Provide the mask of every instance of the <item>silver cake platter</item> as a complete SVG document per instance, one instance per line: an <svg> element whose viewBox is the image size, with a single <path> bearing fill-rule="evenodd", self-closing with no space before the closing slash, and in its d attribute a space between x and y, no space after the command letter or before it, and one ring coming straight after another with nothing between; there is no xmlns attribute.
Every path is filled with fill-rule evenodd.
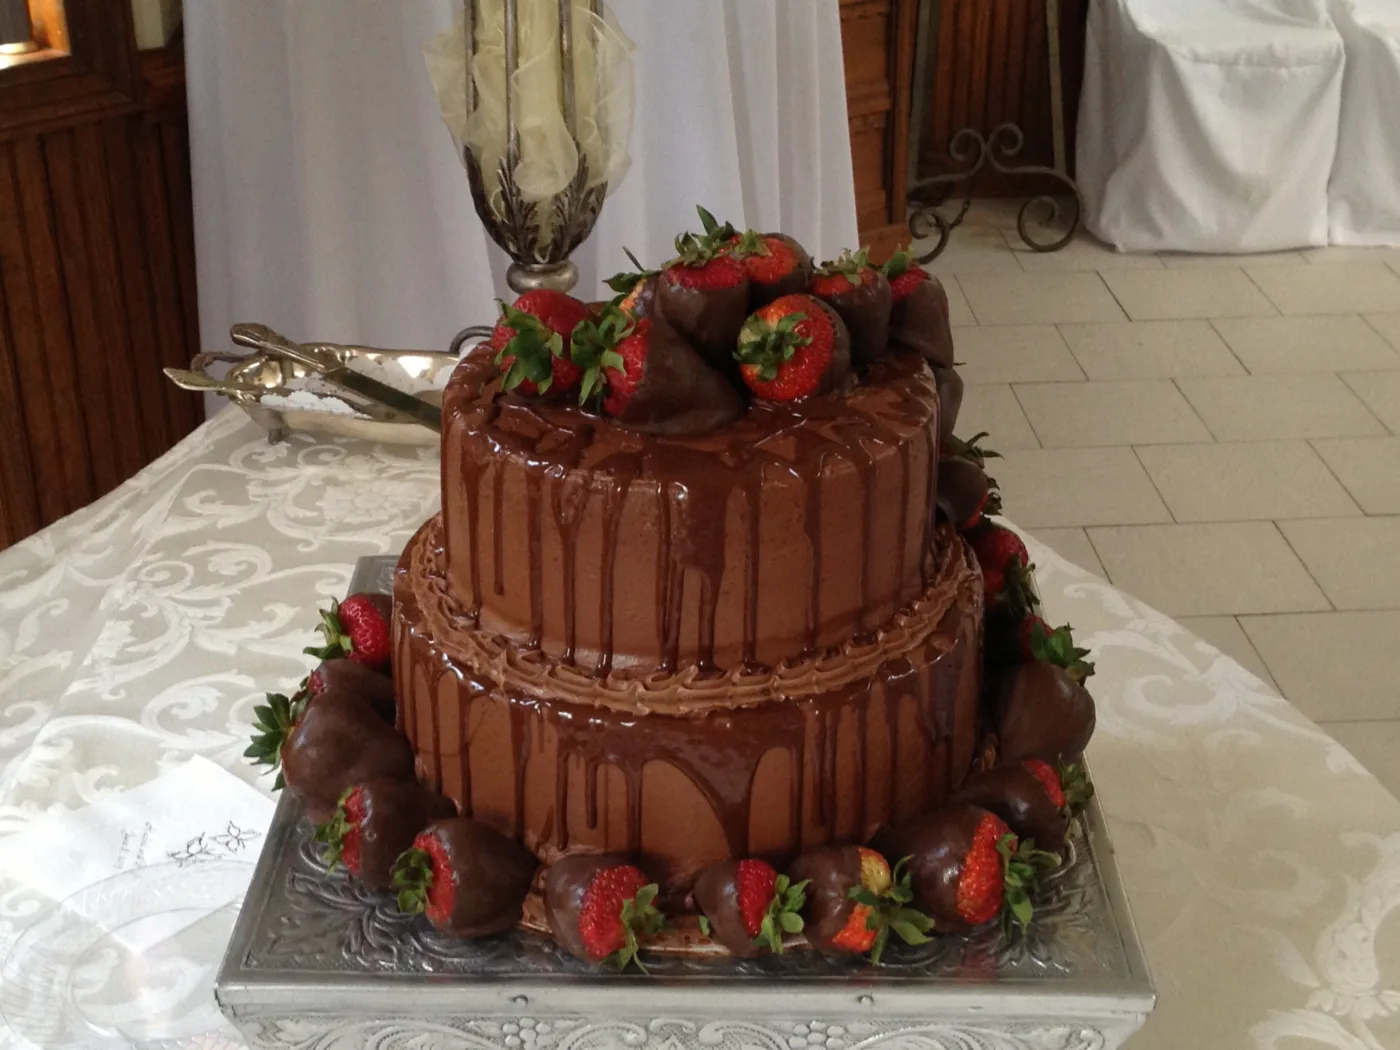
<svg viewBox="0 0 1400 1050"><path fill-rule="evenodd" d="M218 1006L256 1050L604 1050L618 1047L677 1050L1114 1050L1142 1026L1156 999L1099 807L1093 801L1072 830L1070 860L1043 888L1031 933L1015 939L989 927L964 937L935 937L927 946L890 946L880 967L798 951L746 961L723 957L656 956L645 959L650 973L599 973L571 957L546 937L524 931L479 941L456 940L436 933L421 917L400 916L390 899L325 868L299 804L285 796L278 807L215 984ZM396 558L362 558L350 591L388 590Z"/></svg>

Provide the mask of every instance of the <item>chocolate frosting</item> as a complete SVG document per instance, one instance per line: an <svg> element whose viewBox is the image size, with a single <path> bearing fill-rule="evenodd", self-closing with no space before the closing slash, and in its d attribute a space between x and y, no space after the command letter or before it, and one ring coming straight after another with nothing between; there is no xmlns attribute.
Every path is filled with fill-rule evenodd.
<svg viewBox="0 0 1400 1050"><path fill-rule="evenodd" d="M999 740L999 760L1003 763L1017 762L1030 758L1037 758L1052 764L1075 759L1083 752L1093 733L1096 719L1094 702L1087 689L1062 668L1043 661L1031 661L1002 672L992 683L989 694Z"/></svg>
<svg viewBox="0 0 1400 1050"><path fill-rule="evenodd" d="M939 932L964 932L972 927L958 913L957 892L965 858L971 850L976 830L985 814L984 809L964 804L949 804L942 809L900 826L882 830L876 839L876 847L895 863L897 859L910 858L907 868L914 897L913 906L933 919Z"/></svg>
<svg viewBox="0 0 1400 1050"><path fill-rule="evenodd" d="M360 785L363 817L359 824L360 842L360 870L357 877L373 888L387 890L392 886L392 869L399 855L412 846L415 837L432 821L456 817L456 807L451 801L411 781L377 778Z"/></svg>
<svg viewBox="0 0 1400 1050"><path fill-rule="evenodd" d="M731 859L706 867L696 878L693 891L695 903L709 921L711 939L723 946L733 955L743 958L755 958L767 952L767 946L755 942L754 936L750 935L744 923L738 896L738 860Z"/></svg>
<svg viewBox="0 0 1400 1050"><path fill-rule="evenodd" d="M788 873L793 883L807 881L805 935L815 949L823 953L848 954L843 949L831 943L845 926L856 903L848 896L850 888L861 885L861 864L859 847L852 845L837 845L802 853L791 866Z"/></svg>
<svg viewBox="0 0 1400 1050"><path fill-rule="evenodd" d="M792 248L798 260L798 265L793 272L775 283L761 283L750 279L750 312L785 295L805 292L813 270L813 264L810 255L803 246L790 236L779 233L769 233L762 236L783 241Z"/></svg>
<svg viewBox="0 0 1400 1050"><path fill-rule="evenodd" d="M413 781L415 774L414 752L405 737L386 724L366 701L355 694L328 690L312 698L283 746L281 758L285 783L302 801L312 821L322 824L336 812L340 796L351 786L379 778Z"/></svg>
<svg viewBox="0 0 1400 1050"><path fill-rule="evenodd" d="M518 923L537 869L535 858L518 844L485 825L466 818L452 818L433 822L426 830L441 842L454 882L451 913L437 928L454 936L477 938L507 932Z"/></svg>
<svg viewBox="0 0 1400 1050"><path fill-rule="evenodd" d="M888 280L878 270L868 269L868 278L858 285L851 285L848 279L846 290L822 297L832 305L845 322L850 334L852 361L857 366L866 366L889 355L889 327L892 297Z"/></svg>
<svg viewBox="0 0 1400 1050"><path fill-rule="evenodd" d="M1043 784L1018 761L973 774L953 796L952 801L977 806L995 814L1022 840L1033 840L1036 847L1059 853L1064 847L1069 824L1067 816L1051 799Z"/></svg>
<svg viewBox="0 0 1400 1050"><path fill-rule="evenodd" d="M386 723L393 724L396 716L396 706L392 679L387 675L356 662L342 658L324 660L316 669L325 688L340 694L354 694L367 701ZM387 611L386 622L390 622Z"/></svg>
<svg viewBox="0 0 1400 1050"><path fill-rule="evenodd" d="M964 394L964 382L955 369L937 367L933 369L940 407L939 424L939 437L940 447L947 447L954 433Z"/></svg>
<svg viewBox="0 0 1400 1050"><path fill-rule="evenodd" d="M551 930L557 942L578 958L593 963L600 961L590 955L579 933L579 916L587 889L596 874L603 869L635 863L626 854L614 853L598 854L575 854L559 858L546 870L543 895L545 913Z"/></svg>
<svg viewBox="0 0 1400 1050"><path fill-rule="evenodd" d="M744 402L735 385L708 365L688 342L665 319L652 318L649 339L649 349L638 386L617 419L619 423L644 433L682 437L704 434L728 425L744 412Z"/></svg>
<svg viewBox="0 0 1400 1050"><path fill-rule="evenodd" d="M960 525L975 513L987 496L989 484L986 473L972 461L957 457L947 457L940 462L937 503L939 508L953 525Z"/></svg>
<svg viewBox="0 0 1400 1050"><path fill-rule="evenodd" d="M892 304L889 339L893 350L918 353L933 367L952 368L954 364L954 352L947 292L939 279L929 274L927 279L919 282L904 298Z"/></svg>
<svg viewBox="0 0 1400 1050"><path fill-rule="evenodd" d="M694 347L711 367L734 383L740 382L736 363L733 356L739 332L749 313L749 283L746 279L733 287L713 289L694 289L676 285L664 272L659 280L654 315L664 318Z"/></svg>

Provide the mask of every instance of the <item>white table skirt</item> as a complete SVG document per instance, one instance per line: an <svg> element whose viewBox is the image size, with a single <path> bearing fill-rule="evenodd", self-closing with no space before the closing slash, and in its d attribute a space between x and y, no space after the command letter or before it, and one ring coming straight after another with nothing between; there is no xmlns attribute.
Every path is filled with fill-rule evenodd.
<svg viewBox="0 0 1400 1050"><path fill-rule="evenodd" d="M1372 1048L1400 1046L1400 804L1339 745L1241 667L1175 623L1031 541L1050 622L1072 622L1099 665L1092 684L1100 717L1089 757L1161 1001L1146 1028L1129 1044L1138 1050ZM275 447L240 412L221 413L121 489L0 555L0 837L20 830L50 809L76 807L140 784L197 753L267 790L242 757L254 704L269 690L291 687L304 675L311 607L343 592L358 556L396 552L438 503L438 461L433 451L296 439ZM37 906L19 887L0 883L0 959ZM21 1045L0 1021L0 1047Z"/></svg>

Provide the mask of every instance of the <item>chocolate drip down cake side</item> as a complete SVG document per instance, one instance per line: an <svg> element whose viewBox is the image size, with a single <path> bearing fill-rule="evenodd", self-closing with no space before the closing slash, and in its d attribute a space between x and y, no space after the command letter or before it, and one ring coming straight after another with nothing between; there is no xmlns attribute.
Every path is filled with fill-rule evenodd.
<svg viewBox="0 0 1400 1050"><path fill-rule="evenodd" d="M1041 619L1024 545L992 517L1000 508L983 447L953 435L961 396L942 285L901 253L879 268L857 251L817 268L792 238L723 226L702 210L703 233L678 236L675 258L658 270L617 275L613 302L586 304L557 292L530 292L505 308L490 340L461 360L443 399L442 510L412 537L395 574L388 662L395 704L394 726L324 672L337 656L373 665L344 624L327 628L340 646L280 717L288 732L257 744L307 803L332 860L457 936L488 936L517 925L546 934L589 962L626 965L651 950L751 955L801 948L879 958L891 937L913 943L1001 918L1013 929L1032 922L1037 872L1061 864L1066 825L1090 791L1074 765L1094 727L1084 651Z"/></svg>

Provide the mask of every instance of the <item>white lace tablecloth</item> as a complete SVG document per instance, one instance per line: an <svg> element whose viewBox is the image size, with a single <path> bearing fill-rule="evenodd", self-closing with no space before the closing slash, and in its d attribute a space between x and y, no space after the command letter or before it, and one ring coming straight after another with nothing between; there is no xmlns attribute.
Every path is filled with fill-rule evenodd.
<svg viewBox="0 0 1400 1050"><path fill-rule="evenodd" d="M21 831L48 811L88 805L199 755L267 791L243 757L253 707L267 690L290 688L304 675L312 606L343 594L357 557L396 552L439 502L436 451L295 438L275 447L238 411L220 414L119 490L0 555L0 838ZM1050 622L1071 622L1097 661L1098 728L1089 756L1159 995L1158 1009L1131 1045L1138 1050L1400 1048L1400 865L1400 804L1340 746L1250 674L1167 618L1031 542ZM22 887L0 883L0 958L32 919L37 906ZM0 1046L20 1045L19 1036L0 1025Z"/></svg>

